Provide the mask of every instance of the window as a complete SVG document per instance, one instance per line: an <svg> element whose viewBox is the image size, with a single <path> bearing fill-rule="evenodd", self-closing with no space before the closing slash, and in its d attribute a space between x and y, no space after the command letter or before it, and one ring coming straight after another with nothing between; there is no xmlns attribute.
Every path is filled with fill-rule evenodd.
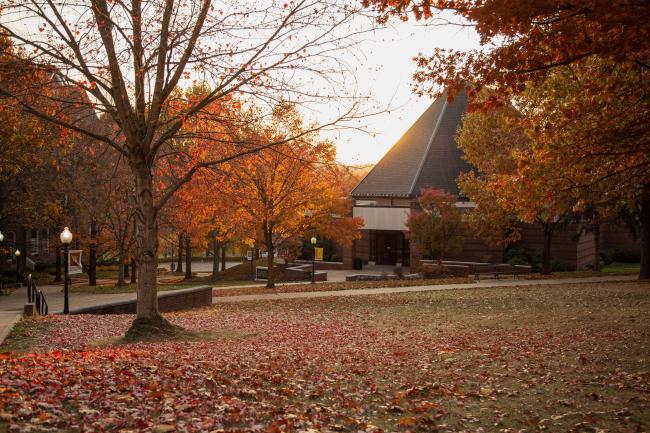
<svg viewBox="0 0 650 433"><path fill-rule="evenodd" d="M37 230L31 230L31 256L35 256L39 254L39 231Z"/></svg>

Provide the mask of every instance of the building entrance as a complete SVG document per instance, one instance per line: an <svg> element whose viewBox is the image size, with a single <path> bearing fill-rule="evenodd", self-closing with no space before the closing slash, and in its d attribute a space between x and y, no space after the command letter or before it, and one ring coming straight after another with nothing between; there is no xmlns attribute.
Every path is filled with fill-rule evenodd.
<svg viewBox="0 0 650 433"><path fill-rule="evenodd" d="M400 231L376 230L370 230L370 256L369 260L379 265L394 265L399 262L404 266L410 266L410 257L409 242L406 238L404 232Z"/></svg>

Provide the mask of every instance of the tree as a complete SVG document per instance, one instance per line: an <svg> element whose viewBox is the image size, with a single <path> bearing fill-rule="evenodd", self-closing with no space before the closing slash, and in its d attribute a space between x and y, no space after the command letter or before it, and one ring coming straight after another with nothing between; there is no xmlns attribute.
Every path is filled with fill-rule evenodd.
<svg viewBox="0 0 650 433"><path fill-rule="evenodd" d="M300 86L312 78L324 78L334 93L340 91L348 70L334 53L355 43L355 39L347 27L356 10L344 4L298 1L281 4L227 3L217 6L208 0L192 0L182 3L158 0L132 0L124 2L93 0L88 2L36 0L19 1L1 0L0 9L7 20L0 24L0 29L33 56L33 60L49 70L51 79L88 93L88 102L73 102L107 115L118 127L119 134L99 134L42 108L44 96L35 82L23 82L13 88L0 86L0 96L9 97L25 111L60 126L89 136L110 146L126 160L135 185L136 246L138 263L137 316L130 330L136 336L139 326L151 332L173 333L173 329L158 312L156 274L158 255L158 215L178 189L199 171L281 143L267 141L263 145L250 141L239 147L235 153L215 159L201 158L195 160L171 182L159 183L155 167L173 163L183 152L182 147L174 146L173 139L190 138L182 133L184 123L213 104L227 100L236 94L247 94L262 102L276 98L280 93L292 93L299 100L320 100L328 96L321 88ZM210 92L198 98L184 99L177 89L192 78L192 74L199 74L212 85ZM317 130L356 118L359 100L349 95L336 118L310 129ZM229 123L237 119L220 119Z"/></svg>
<svg viewBox="0 0 650 433"><path fill-rule="evenodd" d="M422 86L420 91L435 90L434 85L458 91L466 87L467 82L475 83L470 92L477 92L488 85L493 91L492 100L520 93L529 81L539 81L556 68L592 57L597 57L649 69L650 47L646 42L650 27L650 4L643 2L588 0L572 3L561 0L514 2L507 0L482 1L478 0L364 0L365 5L378 7L380 21L387 21L392 14L406 20L411 13L416 19L436 23L435 19L442 18L442 23L451 24L441 14L449 11L462 20L455 24L472 26L480 37L481 48L470 52L436 49L431 56L420 55L416 62L420 68L414 77Z"/></svg>
<svg viewBox="0 0 650 433"><path fill-rule="evenodd" d="M540 133L562 135L566 146L556 153L557 160L567 152L573 153L585 168L588 163L596 175L590 181L571 187L583 190L582 195L595 197L592 186L612 184L609 180L626 178L638 183L623 182L630 190L622 196L635 195L641 229L642 254L640 278L650 278L650 184L648 175L637 176L648 166L647 153L650 122L642 120L647 114L647 102L649 98L650 48L646 38L650 31L650 2L589 0L570 3L560 0L517 2L498 0L487 2L475 0L445 1L420 0L412 1L382 0L365 0L365 4L379 7L381 21L395 14L406 20L411 11L416 18L434 22L443 11L451 11L463 20L462 25L472 25L481 38L481 49L468 52L436 49L432 56L420 56L417 60L419 69L415 76L419 93L438 92L442 89L452 90L449 96L465 87L473 98L485 87L493 91L487 100L471 103L470 108L488 109L493 106L507 104L531 87L544 89L548 112L554 123L537 123ZM623 171L619 160L627 161L640 157L637 163L627 165ZM563 165L568 177L579 171ZM564 84L554 86L562 76ZM618 149L619 141L624 144L625 150ZM543 118L545 110L536 110ZM560 150L560 141L553 147ZM570 146L577 146L575 153Z"/></svg>
<svg viewBox="0 0 650 433"><path fill-rule="evenodd" d="M72 146L72 136L59 127L52 127L40 119L24 115L19 104L11 99L0 95L0 134L3 146L0 155L0 222L9 220L20 221L23 226L34 227L45 222L50 223L57 220L63 211L64 194L61 187L68 179L66 169L68 165L68 156ZM23 53L14 46L11 40L0 33L0 87L13 89L23 82L37 82L42 87L42 91L53 97L56 93L56 87L50 84L45 73L35 68L33 63L19 57ZM42 108L48 112L61 111L60 105L54 100Z"/></svg>
<svg viewBox="0 0 650 433"><path fill-rule="evenodd" d="M647 73L633 65L617 64L607 60L592 58L553 71L542 81L527 88L516 101L524 116L525 127L536 144L528 155L520 155L519 164L522 177L533 179L543 174L554 179L553 187L556 193L571 195L575 201L575 210L591 215L594 221L623 214L631 216L628 220L633 222L633 232L641 231L641 265L640 278L650 278L650 127L650 86ZM540 167L547 167L547 173L540 173Z"/></svg>
<svg viewBox="0 0 650 433"><path fill-rule="evenodd" d="M456 196L437 189L429 188L421 191L418 201L421 210L411 212L407 221L407 225L411 238L418 243L423 252L440 261L451 255L457 254L461 251L464 239L465 227L463 222L462 211L456 204Z"/></svg>
<svg viewBox="0 0 650 433"><path fill-rule="evenodd" d="M557 186L563 177L543 160L536 160L534 164L526 165L531 169L526 172L522 161L527 160L531 161L536 145L522 125L522 115L511 106L502 106L488 111L477 111L467 114L457 137L458 146L463 150L464 158L477 170L459 175L459 186L477 206L469 217L471 227L475 228L478 236L494 244L507 245L519 238L518 222L539 223L543 232L542 273L547 274L551 272L551 249L554 232L561 226L576 219L575 206L578 200L568 191L564 191Z"/></svg>
<svg viewBox="0 0 650 433"><path fill-rule="evenodd" d="M331 142L321 139L304 124L295 105L282 102L275 108L273 117L269 122L241 132L243 140L251 139L256 142L273 142L286 141L286 143L241 159L238 163L232 163L226 173L229 185L223 190L232 202L237 203L242 210L244 225L258 245L263 245L267 251L268 288L274 288L274 259L279 248L294 249L299 247L301 237L305 234L317 233L321 236L335 236L343 242L348 242L355 237L362 222L353 218L344 218L340 212L342 192L335 170L335 148ZM302 138L285 140L298 135Z"/></svg>

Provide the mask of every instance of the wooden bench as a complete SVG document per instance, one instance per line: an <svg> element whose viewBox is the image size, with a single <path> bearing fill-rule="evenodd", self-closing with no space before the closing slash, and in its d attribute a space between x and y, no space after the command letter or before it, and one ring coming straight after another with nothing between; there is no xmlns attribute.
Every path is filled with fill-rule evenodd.
<svg viewBox="0 0 650 433"><path fill-rule="evenodd" d="M482 277L492 277L496 279L504 275L511 275L516 279L519 275L531 273L531 267L524 265L494 264L483 262L460 261L444 260L439 263L451 272L451 274L461 276L474 276L478 281ZM422 260L421 265L423 270L432 269L438 266L437 262L430 260Z"/></svg>

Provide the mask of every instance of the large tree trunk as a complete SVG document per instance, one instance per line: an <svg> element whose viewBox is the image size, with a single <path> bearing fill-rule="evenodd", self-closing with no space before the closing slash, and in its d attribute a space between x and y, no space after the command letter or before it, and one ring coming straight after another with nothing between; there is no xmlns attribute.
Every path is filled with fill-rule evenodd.
<svg viewBox="0 0 650 433"><path fill-rule="evenodd" d="M542 264L542 268L541 273L545 275L551 274L552 267L551 266L551 250L552 240L554 228L554 223L543 223L543 245Z"/></svg>
<svg viewBox="0 0 650 433"><path fill-rule="evenodd" d="M192 277L192 271L191 264L192 260L191 243L191 239L189 235L188 234L185 238L186 242L185 246L186 256L185 255L186 260L185 279L191 279Z"/></svg>
<svg viewBox="0 0 650 433"><path fill-rule="evenodd" d="M136 319L127 333L127 337L138 337L142 332L154 333L172 327L169 323L163 319L158 310L157 285L158 243L158 229L153 194L153 180L149 168L143 163L135 163L136 183L136 193L137 207L135 216L136 228L137 286L137 304Z"/></svg>
<svg viewBox="0 0 650 433"><path fill-rule="evenodd" d="M225 271L226 269L226 244L222 244L221 247L221 271Z"/></svg>
<svg viewBox="0 0 650 433"><path fill-rule="evenodd" d="M267 251L267 283L266 288L275 288L274 261L274 249L272 236L272 232L269 230L265 235Z"/></svg>
<svg viewBox="0 0 650 433"><path fill-rule="evenodd" d="M90 234L89 259L89 286L96 286L97 282L97 225L95 219L91 219Z"/></svg>
<svg viewBox="0 0 650 433"><path fill-rule="evenodd" d="M650 182L644 186L642 195L641 216L641 258L639 279L650 279Z"/></svg>
<svg viewBox="0 0 650 433"><path fill-rule="evenodd" d="M220 280L219 269L219 264L220 244L217 240L213 238L212 241L212 253L213 257L212 270L212 276L211 281L215 282Z"/></svg>
<svg viewBox="0 0 650 433"><path fill-rule="evenodd" d="M183 271L183 246L184 238L183 234L179 234L178 237L178 254L176 272L182 273Z"/></svg>
<svg viewBox="0 0 650 433"><path fill-rule="evenodd" d="M137 269L137 263L135 258L131 258L131 272L130 283L135 284L137 281L137 273L136 275Z"/></svg>
<svg viewBox="0 0 650 433"><path fill-rule="evenodd" d="M56 246L56 251L55 278L54 282L61 282L62 280L62 259L61 261L62 250L60 246Z"/></svg>
<svg viewBox="0 0 650 433"><path fill-rule="evenodd" d="M120 287L125 285L125 269L124 265L125 255L125 251L124 247L120 244L119 253L118 279L116 285L116 286Z"/></svg>

